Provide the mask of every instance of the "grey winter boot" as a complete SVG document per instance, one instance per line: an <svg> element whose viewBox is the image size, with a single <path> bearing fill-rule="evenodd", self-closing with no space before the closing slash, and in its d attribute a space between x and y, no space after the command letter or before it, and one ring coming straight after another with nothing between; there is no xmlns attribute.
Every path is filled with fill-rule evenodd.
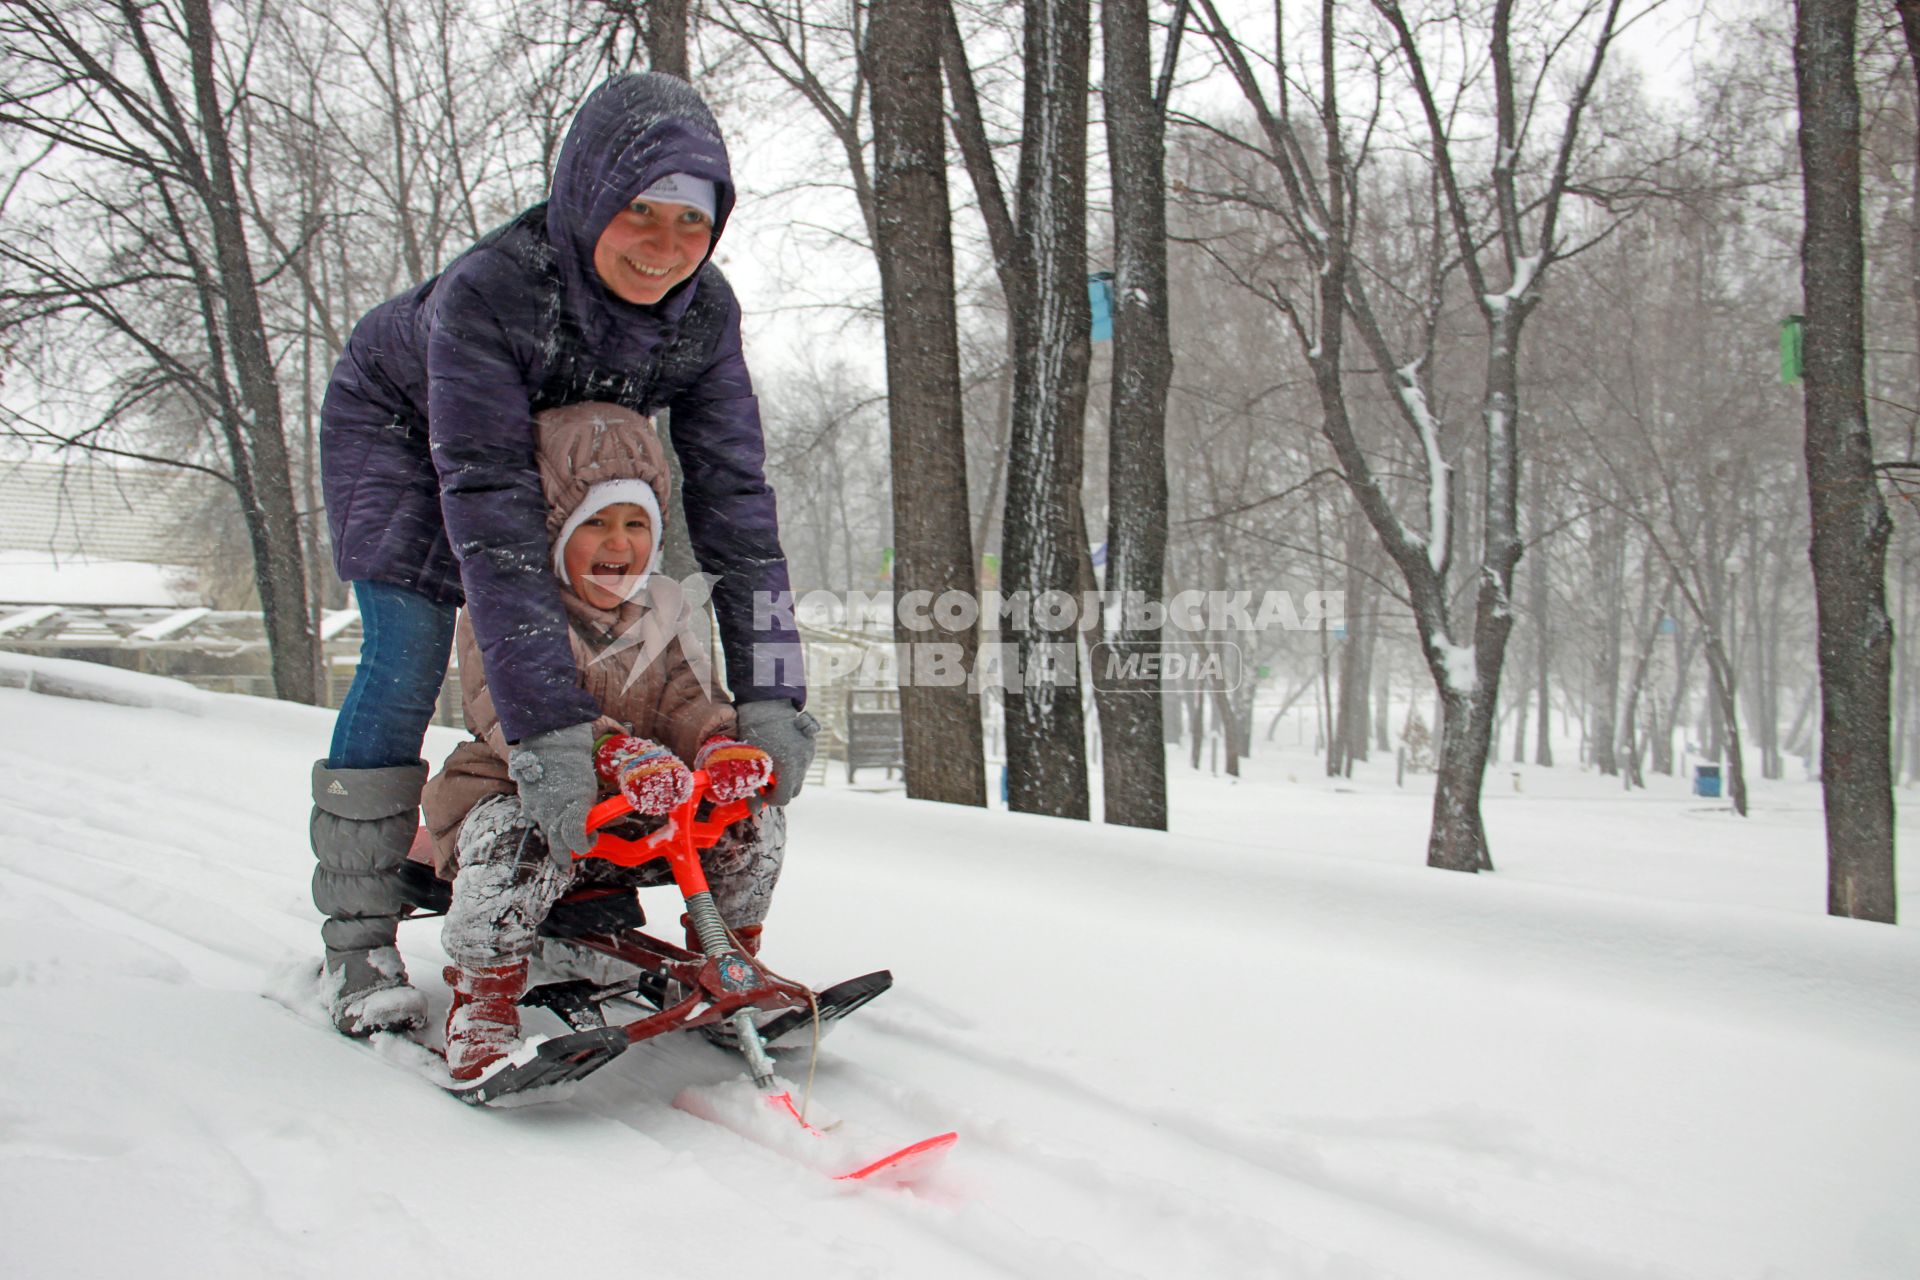
<svg viewBox="0 0 1920 1280"><path fill-rule="evenodd" d="M427 1024L426 998L410 985L397 945L397 925L407 906L399 873L415 834L418 802L428 773L424 763L375 769L330 769L322 759L314 764L311 839L318 862L312 881L314 903L327 918L322 927L326 971L331 980L330 1015L338 1031L360 1037L384 1030L420 1029Z"/></svg>

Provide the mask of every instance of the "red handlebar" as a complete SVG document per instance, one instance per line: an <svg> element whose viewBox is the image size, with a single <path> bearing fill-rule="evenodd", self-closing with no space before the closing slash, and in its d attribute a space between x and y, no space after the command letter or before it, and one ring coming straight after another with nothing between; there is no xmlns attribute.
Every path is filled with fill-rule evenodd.
<svg viewBox="0 0 1920 1280"><path fill-rule="evenodd" d="M701 802L710 798L710 781L705 770L695 770L689 798L670 812L666 825L635 841L602 829L635 811L624 795L616 794L595 805L587 817L588 830L597 837L589 851L574 858L599 858L624 866L639 866L659 858L666 858L683 895L690 896L708 889L698 851L712 846L726 829L749 814L748 800L737 800L714 805L704 819L697 816Z"/></svg>

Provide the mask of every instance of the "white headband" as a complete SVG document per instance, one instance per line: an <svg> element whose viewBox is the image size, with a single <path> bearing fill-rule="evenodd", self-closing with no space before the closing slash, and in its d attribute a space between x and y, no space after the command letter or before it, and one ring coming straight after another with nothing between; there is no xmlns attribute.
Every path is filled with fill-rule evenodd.
<svg viewBox="0 0 1920 1280"><path fill-rule="evenodd" d="M660 178L637 196L635 200L652 200L683 205L701 210L711 222L716 218L717 194L714 181L674 172Z"/></svg>
<svg viewBox="0 0 1920 1280"><path fill-rule="evenodd" d="M631 599L644 588L661 557L663 521L656 493L649 483L635 478L598 482L590 487L580 503L567 518L553 544L553 567L563 585L573 586L564 564L564 549L570 537L586 520L610 506L623 503L640 506L647 512L653 527L652 547L649 560L643 571L629 582L623 598Z"/></svg>

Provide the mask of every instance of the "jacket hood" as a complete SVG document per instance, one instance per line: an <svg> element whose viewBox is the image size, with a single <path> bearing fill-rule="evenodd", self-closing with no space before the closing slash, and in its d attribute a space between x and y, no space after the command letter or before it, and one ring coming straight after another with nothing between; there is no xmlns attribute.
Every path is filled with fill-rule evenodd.
<svg viewBox="0 0 1920 1280"><path fill-rule="evenodd" d="M536 416L536 459L542 491L547 505L546 529L550 543L554 542L592 488L605 482L638 480L650 486L664 518L668 508L669 476L662 445L650 419L616 404L585 403L544 411ZM656 530L656 553L662 532Z"/></svg>
<svg viewBox="0 0 1920 1280"><path fill-rule="evenodd" d="M702 266L712 257L736 200L726 147L711 111L688 82L664 73L629 73L610 78L589 95L575 116L559 153L546 212L548 239L555 249L568 296L573 300L586 338L596 343L633 313L650 313L672 323L684 312L697 281L699 270L653 306L639 306L618 298L600 282L592 264L594 245L617 213L654 182L671 173L682 173L714 182L716 202L712 240Z"/></svg>

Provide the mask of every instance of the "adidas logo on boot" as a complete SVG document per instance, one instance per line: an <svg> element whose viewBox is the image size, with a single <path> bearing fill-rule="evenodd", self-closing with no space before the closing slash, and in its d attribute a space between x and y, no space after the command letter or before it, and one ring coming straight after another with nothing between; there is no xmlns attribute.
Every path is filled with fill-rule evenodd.
<svg viewBox="0 0 1920 1280"><path fill-rule="evenodd" d="M349 794L348 790L337 779L331 781L327 789L327 794L332 795L345 796Z"/></svg>

